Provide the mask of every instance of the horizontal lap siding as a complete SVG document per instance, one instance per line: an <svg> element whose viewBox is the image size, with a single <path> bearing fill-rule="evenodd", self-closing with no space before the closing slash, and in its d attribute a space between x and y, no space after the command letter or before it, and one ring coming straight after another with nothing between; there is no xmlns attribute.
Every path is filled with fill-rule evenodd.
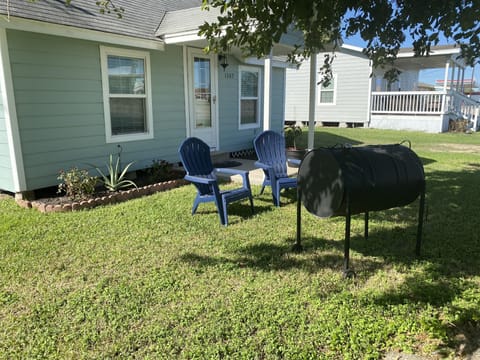
<svg viewBox="0 0 480 360"><path fill-rule="evenodd" d="M271 105L271 129L279 132L283 131L285 112L285 69L277 68L272 68L272 87L271 94L272 98Z"/></svg>
<svg viewBox="0 0 480 360"><path fill-rule="evenodd" d="M27 185L28 189L33 189L57 184L56 176L59 170L82 165L97 158L105 143L99 49L97 44L89 42L23 32L9 32L10 54L18 119ZM95 132L95 125L102 130L99 134Z"/></svg>
<svg viewBox="0 0 480 360"><path fill-rule="evenodd" d="M220 67L218 74L219 82L218 98L219 102L220 146L220 151L224 152L235 151L253 148L253 140L259 133L263 131L263 102L262 100L264 88L263 77L263 67L261 67L260 80L262 91L260 95L260 123L259 127L251 129L239 129L239 73L238 66L241 65L233 57L228 61L231 62L224 72ZM273 68L272 73L272 91L271 95L272 99L271 107L272 129L279 131L283 130L284 98L284 69Z"/></svg>
<svg viewBox="0 0 480 360"><path fill-rule="evenodd" d="M135 141L124 144L124 149L128 148L132 153L133 158L137 160L142 167L146 167L151 165L153 160L166 160L172 162L179 162L178 147L186 135L185 101L182 48L175 46L166 46L165 51L150 52L150 58L152 70L152 103L154 134L154 139L146 141Z"/></svg>
<svg viewBox="0 0 480 360"><path fill-rule="evenodd" d="M338 52L333 64L333 72L337 75L336 100L336 105L330 105L317 105L316 110L316 121L327 122L341 122L345 123L352 122L363 123L368 121L368 115L370 72L369 60L362 56L346 52Z"/></svg>
<svg viewBox="0 0 480 360"><path fill-rule="evenodd" d="M253 148L253 139L258 132L258 128L252 129L239 129L239 63L234 57L229 57L229 65L224 72L221 68L218 71L218 81L219 87L218 91L219 109L219 128L220 146L219 151L226 152L236 151L244 149ZM261 106L259 111L262 111Z"/></svg>
<svg viewBox="0 0 480 360"><path fill-rule="evenodd" d="M17 110L27 184L29 190L59 184L56 178L59 170L73 167L88 168L88 164L102 165L107 161L110 153L117 153L119 144L122 148L122 163L135 161L134 169L149 166L154 159L164 159L170 161L178 161L177 152L178 143L185 135L185 126L182 57L181 48L175 47L168 48L164 51L150 51L154 132L154 139L119 143L106 143L100 60L99 43L31 33L12 31L8 33Z"/></svg>
<svg viewBox="0 0 480 360"><path fill-rule="evenodd" d="M368 108L370 76L369 60L358 54L346 51L344 52L337 52L332 66L333 72L337 75L336 102L333 106L328 104L319 105L318 100L318 89L317 92L315 122L368 122ZM286 100L285 119L292 121L308 121L310 70L310 61L306 60L298 70L292 69L287 69ZM317 63L321 66L321 62L323 58L323 54L319 54Z"/></svg>
<svg viewBox="0 0 480 360"><path fill-rule="evenodd" d="M285 120L290 121L308 121L308 115L309 83L310 83L309 76L310 66L309 61L305 61L298 69L286 69L286 86L285 109Z"/></svg>

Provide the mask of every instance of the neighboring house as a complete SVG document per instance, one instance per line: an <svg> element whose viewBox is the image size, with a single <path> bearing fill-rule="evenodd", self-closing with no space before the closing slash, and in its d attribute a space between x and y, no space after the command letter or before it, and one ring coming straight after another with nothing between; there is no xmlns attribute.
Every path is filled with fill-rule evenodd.
<svg viewBox="0 0 480 360"><path fill-rule="evenodd" d="M333 64L333 77L328 86L323 86L317 83L321 80L319 73L315 80L317 91L315 102L315 123L331 124L350 124L354 126L363 126L367 121L369 114L369 93L371 89L371 81L370 77L371 67L368 59L358 48L342 45L341 50L337 51ZM286 121L304 122L308 120L310 71L310 60L306 60L297 70L293 69L287 70L286 101L285 117ZM319 53L317 57L318 66L322 65L324 53Z"/></svg>
<svg viewBox="0 0 480 360"><path fill-rule="evenodd" d="M203 53L206 41L198 36L198 26L208 19L215 19L217 12L200 11L201 0L119 0L114 3L126 9L121 20L114 14L101 14L93 0L74 0L69 7L57 0L11 0L0 4L0 112L0 190L23 194L28 191L56 185L59 170L74 167L86 168L88 164L104 165L110 155L121 151L122 163L134 161L133 169L149 167L156 160L178 161L177 147L186 136L197 136L206 141L214 152L231 152L252 148L252 139L264 129L282 130L284 117L285 75L286 63L271 58L264 60L243 58L235 48L219 61L219 55ZM273 55L281 55L297 38L286 38L285 43L279 44L272 50Z"/></svg>
<svg viewBox="0 0 480 360"><path fill-rule="evenodd" d="M374 69L369 60L362 52L361 48L344 44L336 51L332 67L333 79L327 86L322 83L319 74L314 80L317 84L316 89L314 122L321 125L359 126L388 129L418 130L430 132L440 132L448 130L449 120L468 119L475 131L479 127L477 122L480 105L464 93L464 64L458 58L460 49L449 46L434 47L428 57L415 57L411 49L401 49L395 63L401 73L397 81L389 84L384 78L382 68ZM309 59L297 69L287 69L287 75L285 120L292 122L307 122L309 118L309 96L310 72ZM445 84L449 82L459 85L452 89L444 87L436 91L434 86L429 87L425 84L419 82L419 74L422 69L445 68ZM317 54L317 63L321 64L324 54Z"/></svg>

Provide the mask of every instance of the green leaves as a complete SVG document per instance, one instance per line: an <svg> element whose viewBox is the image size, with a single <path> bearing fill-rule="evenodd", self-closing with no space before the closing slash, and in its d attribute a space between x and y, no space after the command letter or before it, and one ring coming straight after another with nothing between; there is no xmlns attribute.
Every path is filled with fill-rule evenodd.
<svg viewBox="0 0 480 360"><path fill-rule="evenodd" d="M67 171L61 170L58 175L57 179L61 181L58 187L58 193L65 193L66 196L73 200L78 200L86 198L93 194L95 191L95 187L97 180L95 177L90 176L87 170L78 169L77 167L73 167Z"/></svg>
<svg viewBox="0 0 480 360"><path fill-rule="evenodd" d="M302 134L302 128L299 126L293 125L288 126L284 127L284 135L285 139L286 147L291 147L296 148L296 144L297 140Z"/></svg>
<svg viewBox="0 0 480 360"><path fill-rule="evenodd" d="M136 188L136 184L131 180L124 178L128 170L133 163L134 162L128 163L122 171L120 164L120 157L118 154L116 161L114 162L112 153L109 157L109 162L107 166L108 173L104 173L99 167L94 167L101 177L101 180L103 184L108 191L114 192L124 188L130 187L132 186Z"/></svg>
<svg viewBox="0 0 480 360"><path fill-rule="evenodd" d="M461 46L462 55L468 65L473 65L480 54L480 7L477 0L419 1L396 1L382 0L378 1L348 0L335 1L305 0L288 1L278 0L245 1L235 0L203 0L203 8L220 8L220 15L215 22L202 24L199 34L208 38L208 51L225 52L233 46L239 46L244 54L262 57L269 53L273 45L290 26L303 33L304 37L303 43L297 45L290 55L290 59L296 59L297 55L306 56L324 49L328 45L334 44L344 35L349 36L358 34L367 42L365 53L372 59L374 66L391 65L399 50L406 40L404 32L412 37L415 54L427 56L432 46L438 44L441 35Z"/></svg>
<svg viewBox="0 0 480 360"><path fill-rule="evenodd" d="M111 0L98 0L100 1L96 1L96 4L99 8L100 13L103 14L109 14L113 12L118 18L122 18L123 16L124 8L120 6L118 6Z"/></svg>

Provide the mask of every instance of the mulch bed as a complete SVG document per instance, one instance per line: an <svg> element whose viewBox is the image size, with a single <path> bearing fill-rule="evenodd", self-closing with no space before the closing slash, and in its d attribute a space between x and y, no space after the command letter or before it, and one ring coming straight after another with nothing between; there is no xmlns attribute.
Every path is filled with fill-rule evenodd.
<svg viewBox="0 0 480 360"><path fill-rule="evenodd" d="M65 196L58 196L54 193L46 191L44 192L39 192L39 198L35 200L30 200L16 199L17 204L25 208L33 208L43 213L54 212L65 212L88 209L98 206L117 203L168 190L188 184L183 178L184 173L180 172L172 179L152 184L148 184L142 179L138 179L137 184L138 188L133 188L123 191L111 192L101 191L94 194L91 198L79 200L73 200Z"/></svg>

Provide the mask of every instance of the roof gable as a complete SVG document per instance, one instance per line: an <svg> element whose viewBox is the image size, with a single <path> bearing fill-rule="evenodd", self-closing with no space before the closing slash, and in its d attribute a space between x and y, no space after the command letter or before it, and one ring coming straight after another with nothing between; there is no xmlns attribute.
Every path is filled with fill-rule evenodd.
<svg viewBox="0 0 480 360"><path fill-rule="evenodd" d="M162 37L167 34L178 33L189 31L198 31L198 29L205 21L210 22L217 20L217 17L220 16L220 12L218 8L211 8L208 10L202 10L200 6L194 8L190 8L172 11L168 11L162 21L156 33L157 36Z"/></svg>

